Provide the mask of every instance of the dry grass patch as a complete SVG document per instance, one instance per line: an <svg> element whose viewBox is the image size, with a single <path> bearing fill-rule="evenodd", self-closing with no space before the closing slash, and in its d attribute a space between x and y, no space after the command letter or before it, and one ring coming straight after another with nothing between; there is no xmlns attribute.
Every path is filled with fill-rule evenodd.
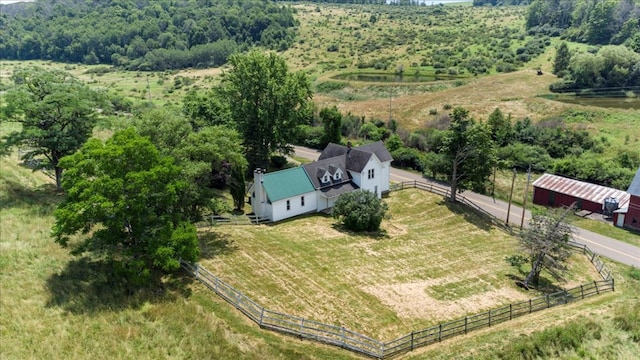
<svg viewBox="0 0 640 360"><path fill-rule="evenodd" d="M224 244L224 251L201 262L205 267L267 308L324 322L344 326L379 339L391 339L414 330L538 295L515 287L513 277L523 276L503 260L518 251L518 240L492 227L481 218L461 206L446 203L440 197L416 190L405 190L392 193L388 200L391 219L383 221L383 234L365 235L347 233L336 227L332 218L321 215L307 216L272 225L250 226L222 226L211 229L203 237L206 244ZM581 282L598 279L586 260L576 257L572 281Z"/></svg>

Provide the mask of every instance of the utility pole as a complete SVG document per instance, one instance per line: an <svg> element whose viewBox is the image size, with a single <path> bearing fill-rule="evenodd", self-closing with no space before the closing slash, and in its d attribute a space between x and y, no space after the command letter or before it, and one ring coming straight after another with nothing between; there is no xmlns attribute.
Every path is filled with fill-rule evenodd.
<svg viewBox="0 0 640 360"><path fill-rule="evenodd" d="M509 219L510 211L512 200L512 198L514 187L516 175L517 173L515 167L513 170L513 175L511 188L510 193L508 206L506 220L506 224L508 227L509 223Z"/></svg>
<svg viewBox="0 0 640 360"><path fill-rule="evenodd" d="M390 89L389 91L389 121L393 120L392 119L392 94Z"/></svg>
<svg viewBox="0 0 640 360"><path fill-rule="evenodd" d="M493 173L492 191L491 194L493 198L494 196L494 203L495 201L495 186L496 176L497 166L494 166Z"/></svg>
<svg viewBox="0 0 640 360"><path fill-rule="evenodd" d="M524 229L523 228L524 221L526 208L528 196L528 190L531 177L531 166L530 164L528 169L527 176L527 181L524 194L523 208L520 226L520 230Z"/></svg>

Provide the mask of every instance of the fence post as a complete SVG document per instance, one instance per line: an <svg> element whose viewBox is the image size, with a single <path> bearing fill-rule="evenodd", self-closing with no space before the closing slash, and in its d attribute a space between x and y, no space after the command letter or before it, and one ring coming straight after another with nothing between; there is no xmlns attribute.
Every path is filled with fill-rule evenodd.
<svg viewBox="0 0 640 360"><path fill-rule="evenodd" d="M414 333L412 330L411 335L411 345L410 347L412 352L414 349Z"/></svg>
<svg viewBox="0 0 640 360"><path fill-rule="evenodd" d="M587 247L585 243L583 246L583 254L586 254L587 252Z"/></svg>
<svg viewBox="0 0 640 360"><path fill-rule="evenodd" d="M584 299L584 292L583 285L580 285L581 294L581 298Z"/></svg>
<svg viewBox="0 0 640 360"><path fill-rule="evenodd" d="M442 323L440 323L439 325L439 329L438 340L440 343L442 339Z"/></svg>
<svg viewBox="0 0 640 360"><path fill-rule="evenodd" d="M594 260L596 255L595 253L592 253L591 260L589 260L593 263Z"/></svg>
<svg viewBox="0 0 640 360"><path fill-rule="evenodd" d="M529 313L533 312L532 311L532 299L529 299Z"/></svg>
<svg viewBox="0 0 640 360"><path fill-rule="evenodd" d="M215 277L215 281L214 283L215 287L215 291L218 292L219 292L218 288L219 278L215 276L213 277Z"/></svg>
<svg viewBox="0 0 640 360"><path fill-rule="evenodd" d="M260 322L259 323L260 327L264 326L263 325L264 312L264 308L261 308Z"/></svg>
<svg viewBox="0 0 640 360"><path fill-rule="evenodd" d="M509 304L509 315L510 315L509 319L512 320L512 304Z"/></svg>
<svg viewBox="0 0 640 360"><path fill-rule="evenodd" d="M490 328L491 324L491 310L489 310L488 313L488 325Z"/></svg>
<svg viewBox="0 0 640 360"><path fill-rule="evenodd" d="M341 328L341 335L342 347L345 347L345 333L344 329L345 330L343 326Z"/></svg>
<svg viewBox="0 0 640 360"><path fill-rule="evenodd" d="M615 290L614 278L613 277L609 278L611 279L611 283L612 291L616 291Z"/></svg>
<svg viewBox="0 0 640 360"><path fill-rule="evenodd" d="M303 318L302 317L301 322L300 329L301 333L305 333L304 330L304 323L305 319Z"/></svg>
<svg viewBox="0 0 640 360"><path fill-rule="evenodd" d="M550 306L550 296L548 293L546 296L547 308L551 307Z"/></svg>
<svg viewBox="0 0 640 360"><path fill-rule="evenodd" d="M597 294L599 294L599 290L598 288L597 281L594 281L594 284Z"/></svg>
<svg viewBox="0 0 640 360"><path fill-rule="evenodd" d="M468 322L468 317L465 317L465 325L464 330L465 334L467 334Z"/></svg>
<svg viewBox="0 0 640 360"><path fill-rule="evenodd" d="M199 280L199 265L200 264L196 263L195 276L196 279Z"/></svg>

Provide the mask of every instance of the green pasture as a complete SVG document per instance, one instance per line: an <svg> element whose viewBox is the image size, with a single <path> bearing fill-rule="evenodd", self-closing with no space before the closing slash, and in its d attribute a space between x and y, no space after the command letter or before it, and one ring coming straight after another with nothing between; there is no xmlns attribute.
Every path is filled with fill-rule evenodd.
<svg viewBox="0 0 640 360"><path fill-rule="evenodd" d="M598 275L588 261L580 256L573 256L567 284L551 284L547 279L545 290L538 292L526 292L515 285L514 279L525 276L527 270L513 268L503 259L519 252L518 240L499 229L491 227L487 220L459 205L451 205L438 196L417 190L404 190L392 193L388 199L390 218L383 221L382 233L366 235L348 233L337 227L333 218L323 215L312 215L271 225L251 226L218 226L203 234L205 258L201 264L268 309L347 327L375 338L388 340L416 330L533 297L566 286L574 286L598 279Z"/></svg>

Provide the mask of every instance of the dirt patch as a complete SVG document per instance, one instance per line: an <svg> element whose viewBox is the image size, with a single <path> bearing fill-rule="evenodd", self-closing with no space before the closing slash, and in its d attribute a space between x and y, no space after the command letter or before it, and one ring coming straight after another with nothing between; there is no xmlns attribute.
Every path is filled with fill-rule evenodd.
<svg viewBox="0 0 640 360"><path fill-rule="evenodd" d="M362 288L363 290L377 298L396 312L399 317L408 319L417 318L436 321L443 321L481 312L510 303L528 299L527 295L513 288L500 288L467 297L460 298L454 301L443 301L435 299L427 294L427 287L440 284L445 279L435 279L424 281Z"/></svg>

